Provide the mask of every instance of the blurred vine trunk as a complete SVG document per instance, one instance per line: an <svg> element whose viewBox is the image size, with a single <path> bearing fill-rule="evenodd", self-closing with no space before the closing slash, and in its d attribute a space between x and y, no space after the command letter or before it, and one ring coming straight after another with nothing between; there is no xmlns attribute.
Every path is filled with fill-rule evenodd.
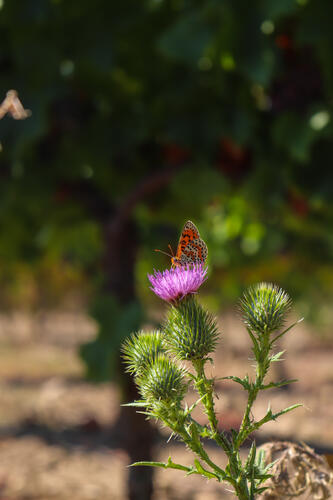
<svg viewBox="0 0 333 500"><path fill-rule="evenodd" d="M135 267L139 243L138 238L138 232L132 215L134 209L139 202L147 201L151 195L168 185L172 177L180 166L176 165L171 165L154 170L140 180L123 198L117 207L96 189L86 182L76 183L74 187L68 187L74 198L76 194L81 203L95 218L102 230L104 252L101 264L103 276L103 285L101 294L110 297L114 297L126 316L126 309L138 303L135 288ZM144 415L137 413L133 408L121 407L115 435L118 446L122 447L128 454L130 463L138 461L152 461L152 450L156 431L146 419ZM153 469L149 467L134 467L129 469L128 490L129 500L150 500L153 492ZM116 342L124 340L121 336L125 333L121 331L113 346L118 351L116 356L118 365L116 371L121 391L123 404L140 398L132 377L126 374L120 358L120 347ZM96 358L98 365L101 354L100 350L94 351L92 355L81 349L81 354L84 360L88 365L92 360L96 370ZM139 316L125 335L141 327ZM103 332L103 315L94 316ZM112 311L108 311L113 323L111 330L119 327L119 322L113 320ZM100 338L95 341L82 346L90 348L99 342ZM109 335L110 324L105 326ZM113 362L108 358L108 362Z"/></svg>
<svg viewBox="0 0 333 500"><path fill-rule="evenodd" d="M105 252L103 261L105 292L115 295L124 306L136 300L134 279L135 273L135 265L138 246L137 229L132 219L115 216L110 223L104 225ZM116 427L121 440L121 445L128 454L131 463L141 460L152 461L152 450L155 432L153 428L143 415L136 412L133 408L121 407L119 418ZM130 500L150 500L153 492L153 469L149 467L130 467L129 471L128 486L128 495ZM123 402L130 402L140 398L132 377L124 372L124 367L119 359L119 373Z"/></svg>

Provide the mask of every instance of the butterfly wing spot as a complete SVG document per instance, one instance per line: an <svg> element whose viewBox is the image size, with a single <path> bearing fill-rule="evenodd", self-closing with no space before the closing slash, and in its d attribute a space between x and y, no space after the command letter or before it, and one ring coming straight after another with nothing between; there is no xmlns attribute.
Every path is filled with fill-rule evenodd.
<svg viewBox="0 0 333 500"><path fill-rule="evenodd" d="M192 221L187 221L185 225L184 224L183 232L187 231L188 230L194 235L193 239L198 238L200 237L199 232L197 228Z"/></svg>
<svg viewBox="0 0 333 500"><path fill-rule="evenodd" d="M179 244L181 248L185 248L191 239L191 235L187 234L183 234L179 242Z"/></svg>
<svg viewBox="0 0 333 500"><path fill-rule="evenodd" d="M195 225L190 221L187 221L185 224L181 233L177 248L176 257L180 258L184 250L190 242L198 238L200 238L199 232Z"/></svg>
<svg viewBox="0 0 333 500"><path fill-rule="evenodd" d="M193 261L192 257L183 253L180 258L180 265L186 264L190 264L194 262Z"/></svg>
<svg viewBox="0 0 333 500"><path fill-rule="evenodd" d="M208 253L207 245L205 243L201 238L198 230L195 225L191 221L187 221L185 224L181 233L177 248L176 256L172 258L171 262L173 266L185 264L200 263L204 263L207 257Z"/></svg>
<svg viewBox="0 0 333 500"><path fill-rule="evenodd" d="M203 261L205 261L208 255L208 249L206 244L202 239L198 239L197 241L196 239L196 244L197 244L200 250L200 256Z"/></svg>
<svg viewBox="0 0 333 500"><path fill-rule="evenodd" d="M204 262L207 256L207 247L203 240L197 238L188 244L186 248L183 251L181 257L182 262L189 263L187 262L196 263Z"/></svg>

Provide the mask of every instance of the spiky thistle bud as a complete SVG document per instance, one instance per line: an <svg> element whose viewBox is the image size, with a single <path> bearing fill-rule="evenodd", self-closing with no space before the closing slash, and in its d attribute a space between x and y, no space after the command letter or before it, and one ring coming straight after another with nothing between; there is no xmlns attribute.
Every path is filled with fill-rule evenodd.
<svg viewBox="0 0 333 500"><path fill-rule="evenodd" d="M164 354L159 354L155 361L147 370L144 376L139 379L139 386L141 394L147 401L151 402L153 406L157 403L167 404L178 403L183 399L187 386L184 378L185 372L184 368L179 367L178 365Z"/></svg>
<svg viewBox="0 0 333 500"><path fill-rule="evenodd" d="M149 366L151 366L156 360L159 355L164 352L161 331L156 331L148 332L141 331L132 334L123 344L122 347L123 358L127 366L127 371L138 377L142 376Z"/></svg>
<svg viewBox="0 0 333 500"><path fill-rule="evenodd" d="M216 322L214 318L200 306L194 298L190 297L181 302L178 306L172 306L168 314L167 320L164 326L165 340L168 350L179 359L184 360L193 360L204 359L215 350L218 338L218 332Z"/></svg>
<svg viewBox="0 0 333 500"><path fill-rule="evenodd" d="M269 334L283 326L286 316L290 309L291 305L291 300L288 294L283 290L277 286L270 283L260 283L246 290L240 302L240 309L244 321L252 333L259 335Z"/></svg>

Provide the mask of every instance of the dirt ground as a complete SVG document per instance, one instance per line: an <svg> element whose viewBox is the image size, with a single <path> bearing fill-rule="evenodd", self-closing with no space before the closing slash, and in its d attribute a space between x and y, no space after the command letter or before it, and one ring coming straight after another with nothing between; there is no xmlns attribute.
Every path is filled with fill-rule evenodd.
<svg viewBox="0 0 333 500"><path fill-rule="evenodd" d="M125 500L128 456L114 442L111 426L117 418L119 410L119 392L114 384L93 385L83 379L84 369L77 355L77 346L83 341L93 338L96 326L86 315L70 312L46 312L34 316L18 313L0 316L0 500L87 500ZM279 350L286 349L285 361L276 365L275 377L299 379L287 390L272 390L259 397L254 409L254 416L260 418L266 411L269 403L275 412L294 403L301 402L304 406L265 426L256 436L257 441L262 443L271 439L287 439L306 442L321 452L333 451L333 368L332 355L333 339L322 340L304 324L296 327L286 338ZM222 340L215 357L215 365L207 370L216 376L252 374L250 346L246 332L234 315L226 313L221 320ZM156 470L154 500L209 500L234 498L224 487L212 481L208 482L199 477L184 478L182 472ZM218 381L216 385L218 411L221 428L228 429L239 425L246 396L235 383ZM177 462L191 465L193 458L178 442L167 443L168 434L163 430L155 450L156 460L166 460L169 455ZM210 452L220 464L224 463L223 454L213 447Z"/></svg>

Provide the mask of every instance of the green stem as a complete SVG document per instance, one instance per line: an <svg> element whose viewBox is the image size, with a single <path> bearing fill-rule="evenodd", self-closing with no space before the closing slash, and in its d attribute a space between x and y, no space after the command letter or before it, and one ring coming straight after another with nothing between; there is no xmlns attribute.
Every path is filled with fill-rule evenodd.
<svg viewBox="0 0 333 500"><path fill-rule="evenodd" d="M250 414L252 407L257 395L257 391L253 390L249 392L247 404L246 408L239 431L237 439L235 445L237 449L239 449L245 438L245 432L248 427L250 424Z"/></svg>
<svg viewBox="0 0 333 500"><path fill-rule="evenodd" d="M212 383L206 377L204 369L205 360L193 360L192 363L197 373L197 376L195 380L195 384L199 394L205 407L206 412L212 432L217 432L218 425L218 421L214 409L213 392Z"/></svg>
<svg viewBox="0 0 333 500"><path fill-rule="evenodd" d="M196 360L192 362L194 367L197 372L197 376L195 380L195 384L199 394L205 407L205 412L207 415L211 430L211 436L222 448L228 455L233 451L230 444L224 433L218 430L218 421L214 409L213 390L211 381L207 379L205 374L204 367L205 360Z"/></svg>
<svg viewBox="0 0 333 500"><path fill-rule="evenodd" d="M259 391L262 387L263 382L269 367L269 349L270 351L269 335L264 335L261 341L261 348L260 352L257 352L256 357L257 362L256 369L256 378L254 383L250 384L248 391L248 399L246 408L235 444L236 449L239 450L240 447L249 434L248 430L251 426L250 414L254 403L257 397Z"/></svg>
<svg viewBox="0 0 333 500"><path fill-rule="evenodd" d="M212 462L203 447L199 437L197 435L189 434L183 425L173 425L169 421L168 425L172 430L181 436L186 445L206 463L212 468L222 480L228 480L227 476L225 471Z"/></svg>
<svg viewBox="0 0 333 500"><path fill-rule="evenodd" d="M235 492L239 500L254 500L253 496L250 495L249 490L247 485L247 481L245 477L244 477L239 481L238 481L236 486L234 486Z"/></svg>
<svg viewBox="0 0 333 500"><path fill-rule="evenodd" d="M195 381L196 387L204 405L211 429L211 437L225 452L229 460L230 476L225 478L225 480L229 481L233 486L237 495L240 500L250 500L246 477L244 477L240 460L238 450L234 450L231 444L226 437L223 432L219 432L218 427L218 421L214 410L214 406L212 382L206 378L204 367L205 360L196 360L192 362L197 374Z"/></svg>

